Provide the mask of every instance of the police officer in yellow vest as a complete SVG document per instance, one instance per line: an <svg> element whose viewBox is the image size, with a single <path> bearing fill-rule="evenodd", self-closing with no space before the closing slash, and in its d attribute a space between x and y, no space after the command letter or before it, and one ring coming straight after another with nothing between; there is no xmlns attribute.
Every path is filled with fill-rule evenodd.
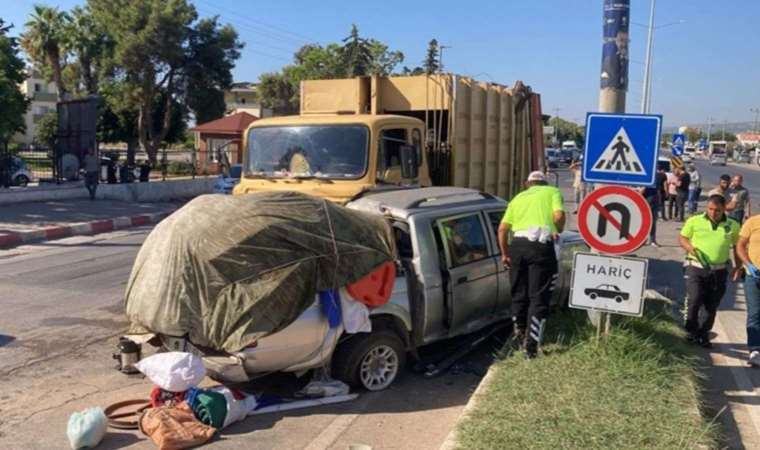
<svg viewBox="0 0 760 450"><path fill-rule="evenodd" d="M738 261L735 246L739 238L740 226L735 220L725 216L725 198L720 195L709 196L705 213L691 217L684 225L679 236L680 245L686 251L685 274L687 305L687 314L685 326L689 340L707 348L711 347L709 333L714 323L718 307L725 292L729 273L729 264L732 259L730 255L733 246L733 261ZM737 279L741 266L734 264L733 279ZM700 321L700 308L704 308L705 313Z"/></svg>
<svg viewBox="0 0 760 450"><path fill-rule="evenodd" d="M537 171L529 174L527 181L528 188L513 198L509 203L499 228L499 243L503 263L510 271L513 322L515 339L523 347L526 357L531 358L536 356L541 342L548 313L553 284L556 280L558 267L554 244L565 223L562 193L555 187L547 185L544 173ZM512 235L511 243L507 238L511 231Z"/></svg>

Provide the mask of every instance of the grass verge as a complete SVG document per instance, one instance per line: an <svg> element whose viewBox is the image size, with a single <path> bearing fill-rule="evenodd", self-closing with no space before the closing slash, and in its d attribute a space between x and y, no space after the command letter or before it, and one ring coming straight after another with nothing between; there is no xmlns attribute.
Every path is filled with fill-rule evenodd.
<svg viewBox="0 0 760 450"><path fill-rule="evenodd" d="M625 318L614 323L612 334L605 341L595 342L595 329L589 324L584 311L566 310L555 315L550 322L544 357L528 361L518 354L498 362L491 382L474 408L459 425L457 448L478 449L506 448L533 449L635 449L716 448L718 431L714 425L706 423L699 413L697 370L698 358L685 341L683 333L676 323L664 314L648 314L641 318Z"/></svg>

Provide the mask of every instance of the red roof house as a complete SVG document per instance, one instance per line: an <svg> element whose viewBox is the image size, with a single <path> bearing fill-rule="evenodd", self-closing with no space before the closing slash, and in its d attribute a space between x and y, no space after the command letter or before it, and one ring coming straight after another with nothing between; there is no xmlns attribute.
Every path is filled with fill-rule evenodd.
<svg viewBox="0 0 760 450"><path fill-rule="evenodd" d="M242 164L243 155L241 150L243 134L248 125L259 118L244 112L240 112L198 125L190 130L196 133L196 140L199 150L197 165L200 172L217 173L220 169L219 164L221 155L220 150L226 153L230 164Z"/></svg>

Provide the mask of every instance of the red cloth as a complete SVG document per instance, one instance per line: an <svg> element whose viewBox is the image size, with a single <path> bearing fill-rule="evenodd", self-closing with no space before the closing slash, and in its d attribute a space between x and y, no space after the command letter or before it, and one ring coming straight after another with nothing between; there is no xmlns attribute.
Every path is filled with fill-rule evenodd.
<svg viewBox="0 0 760 450"><path fill-rule="evenodd" d="M363 278L352 284L346 286L347 291L353 298L369 307L378 307L383 305L389 301L395 280L396 276L396 270L394 261L388 261L380 266Z"/></svg>

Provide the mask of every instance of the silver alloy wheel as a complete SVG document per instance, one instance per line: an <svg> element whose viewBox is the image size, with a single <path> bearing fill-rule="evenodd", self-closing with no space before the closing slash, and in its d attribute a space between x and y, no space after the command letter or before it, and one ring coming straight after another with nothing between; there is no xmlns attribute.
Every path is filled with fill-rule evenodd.
<svg viewBox="0 0 760 450"><path fill-rule="evenodd" d="M385 345L379 345L371 349L364 357L361 362L360 369L360 379L363 386L370 391L378 391L387 388L395 379L398 373L399 367L399 358L395 351L392 347Z"/></svg>

